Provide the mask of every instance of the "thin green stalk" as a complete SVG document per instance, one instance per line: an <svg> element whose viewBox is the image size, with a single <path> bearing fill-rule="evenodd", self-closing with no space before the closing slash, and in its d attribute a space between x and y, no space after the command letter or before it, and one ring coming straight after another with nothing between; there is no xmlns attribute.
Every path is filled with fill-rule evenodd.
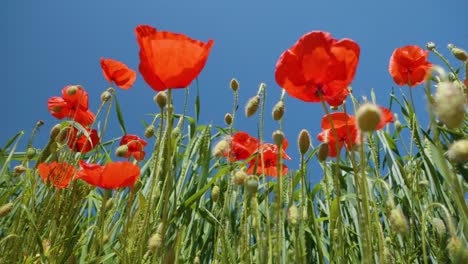
<svg viewBox="0 0 468 264"><path fill-rule="evenodd" d="M364 214L364 222L362 226L364 229L364 235L363 239L364 243L363 257L364 263L372 263L372 258L373 254L371 244L371 236L369 231L372 230L372 226L370 222L370 216L369 214L370 210L368 202L368 191L366 171L367 164L365 155L364 146L364 135L365 134L361 133L360 137L360 161L361 165L360 178L361 182L360 183L360 188L362 192L362 211Z"/></svg>
<svg viewBox="0 0 468 264"><path fill-rule="evenodd" d="M312 219L311 219L313 226L314 230L314 234L317 245L318 256L318 260L320 264L324 264L326 262L325 261L323 253L323 248L321 240L322 237L319 230L315 213L315 209L312 201ZM306 169L304 158L304 154L301 154L301 164L300 168L301 172L302 188L302 201L307 200L307 196L305 188L306 184L305 173L305 167ZM304 208L307 208L307 203L305 202L301 202L301 215L303 212ZM302 222L301 220L301 226L303 229L304 222L304 218ZM306 235L302 232L301 231L300 236ZM305 244L301 246L305 247ZM305 253L304 256L306 256ZM301 258L304 259L304 257Z"/></svg>
<svg viewBox="0 0 468 264"><path fill-rule="evenodd" d="M340 156L337 152L336 161L336 166L332 166L333 170L333 183L336 195L335 199L337 200L338 212L340 212L336 221L336 225L338 233L342 235L341 212L341 205L340 201L341 197L340 181L339 177L340 177L339 167L340 161ZM332 240L332 247L333 251L337 251L338 253L337 259L331 260L333 262L340 262L344 260L343 255L343 248L339 240ZM321 94L319 94L320 100L329 122L331 126L332 132L335 138L338 139L337 133L334 126L333 122L330 116L329 111L323 99ZM335 146L338 152L339 150L339 143L336 139ZM330 234L333 234L334 231L335 230L330 230ZM329 236L333 239L333 235Z"/></svg>
<svg viewBox="0 0 468 264"><path fill-rule="evenodd" d="M167 225L169 202L169 195L172 184L172 150L172 139L171 135L172 131L172 116L174 109L172 102L172 90L168 88L168 107L166 108L167 112L166 139L167 154L165 167L166 176L165 174L163 197L163 207L161 223L162 224L161 241L165 242L165 237L167 230ZM164 246L162 246L160 250L164 250Z"/></svg>

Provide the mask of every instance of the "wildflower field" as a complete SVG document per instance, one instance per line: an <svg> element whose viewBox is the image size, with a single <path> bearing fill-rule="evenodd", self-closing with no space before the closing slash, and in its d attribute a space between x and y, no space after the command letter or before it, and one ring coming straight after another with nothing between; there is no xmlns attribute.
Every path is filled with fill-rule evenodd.
<svg viewBox="0 0 468 264"><path fill-rule="evenodd" d="M134 31L139 51L139 69L133 69L115 58L99 58L103 76L111 86L102 92L98 109L90 109L87 87L67 83L44 103L57 123L48 125L38 120L29 139L25 139L23 130L0 144L0 263L468 263L468 209L466 199L468 172L468 141L467 98L468 53L460 47L448 45L449 56L445 57L431 41L424 47L413 45L397 47L388 59L388 71L401 95L391 90L388 104L377 103L376 94L358 94L351 89L361 53L360 44L349 38L341 38L324 31L312 31L301 36L278 56L274 74L280 97L271 110L264 107L269 84L260 83L257 90L244 90L239 79L226 80L226 103L232 104L232 111L225 114L224 124L206 124L198 122L201 105L198 93L194 105L174 103L173 92L177 89L194 90L216 40L200 41L183 34L160 30L148 25L138 25ZM142 78L154 91L154 103L159 110L151 115L152 121L143 124L140 134L127 133L126 122L117 98L131 92L136 78ZM297 100L322 105L321 133L314 135L304 128L298 135L284 135L283 119L287 117L285 98L289 96ZM236 128L237 118L241 114L258 121L258 131L241 131ZM50 139L43 144L34 142L34 138L40 127L50 129ZM284 162L292 159L291 153L299 153L298 168L289 168ZM272 135L265 133L265 119L275 120L276 126ZM105 133L110 129L121 129L122 137L112 138ZM426 98L413 98L413 89L425 90ZM323 176L318 183L311 183L310 170ZM427 109L415 109L415 100L426 100ZM254 95L243 103L238 98L242 91ZM428 53L433 53L438 61L428 61ZM187 107L196 109L193 117L187 113ZM23 140L27 142L26 148L21 150Z"/></svg>

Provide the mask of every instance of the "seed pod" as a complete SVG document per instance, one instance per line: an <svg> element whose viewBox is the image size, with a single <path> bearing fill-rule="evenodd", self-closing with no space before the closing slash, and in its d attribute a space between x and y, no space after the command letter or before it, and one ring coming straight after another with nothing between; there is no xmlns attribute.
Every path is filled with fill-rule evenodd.
<svg viewBox="0 0 468 264"><path fill-rule="evenodd" d="M305 129L302 129L299 134L298 139L298 144L300 153L303 155L309 150L311 142L310 136L309 132Z"/></svg>
<svg viewBox="0 0 468 264"><path fill-rule="evenodd" d="M112 98L112 94L108 91L104 91L101 95L101 102L103 103L108 101Z"/></svg>
<svg viewBox="0 0 468 264"><path fill-rule="evenodd" d="M364 132L370 132L375 131L377 127L381 120L382 116L381 112L378 106L374 104L369 103L365 103L361 105L357 111L356 116L357 121L359 129Z"/></svg>
<svg viewBox="0 0 468 264"><path fill-rule="evenodd" d="M448 242L447 249L449 257L452 261L452 263L459 263L461 264L468 263L468 251L461 240L457 237L451 237Z"/></svg>
<svg viewBox="0 0 468 264"><path fill-rule="evenodd" d="M251 98L250 98L246 106L245 111L246 116L249 117L256 113L256 112L258 109L260 102L260 97L261 96L257 95Z"/></svg>
<svg viewBox="0 0 468 264"><path fill-rule="evenodd" d="M71 85L67 88L66 93L71 96L75 95L78 90L78 87L80 87L75 85Z"/></svg>
<svg viewBox="0 0 468 264"><path fill-rule="evenodd" d="M436 44L433 42L431 41L426 44L426 48L429 50L434 50L436 48Z"/></svg>
<svg viewBox="0 0 468 264"><path fill-rule="evenodd" d="M273 132L272 137L273 140L278 147L283 143L284 137L285 137L283 132L281 130L277 130Z"/></svg>

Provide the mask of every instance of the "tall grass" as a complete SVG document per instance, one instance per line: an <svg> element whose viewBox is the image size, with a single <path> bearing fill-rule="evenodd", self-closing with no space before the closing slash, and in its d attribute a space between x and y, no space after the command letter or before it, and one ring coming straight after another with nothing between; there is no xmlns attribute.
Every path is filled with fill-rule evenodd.
<svg viewBox="0 0 468 264"><path fill-rule="evenodd" d="M146 129L154 129L155 133L147 133L156 143L146 148L150 154L145 161L140 162L141 176L133 187L114 190L93 187L80 180L72 181L68 188L60 189L43 183L36 168L39 162L59 160L77 165L79 159L101 163L111 160L117 146L116 139L101 142L97 149L85 155L75 154L64 145L52 139L35 153L34 131L27 149L22 152L16 149L25 132L19 132L0 149L0 263L361 263L467 263L468 211L465 199L468 173L467 162L457 163L447 157L446 152L456 140L466 139L468 132L467 117L460 128L450 129L438 121L434 110L433 87L442 81L454 82L467 95L466 88L460 81L467 66L457 69L448 64L448 74L441 69L435 71L425 84L429 110L418 109L416 116L412 96L390 94L391 109L402 113L395 125L376 132L361 134L361 145L355 150L343 151L337 159L316 159L321 147L311 148L302 135L302 147L290 140L291 149L300 148L300 168L277 178L241 174L246 161L231 162L224 157L217 157L212 154L213 145L235 133L239 90L234 89L233 112L227 126L198 124L198 111L193 118L185 113L186 105L173 105L169 89L166 104L160 105L160 110ZM106 100L100 109L102 125L110 118L109 111L117 111L121 127L125 132L125 125L115 93L109 93L115 100ZM261 142L272 141L264 135L265 101L268 88L262 84L257 94L260 99L259 109L251 118L259 118ZM323 170L324 177L314 186L306 179L312 168ZM341 106L340 110L352 113L362 102L352 95L351 104ZM429 126L423 127L417 117L426 119L429 114ZM282 127L282 118L287 118L288 112L278 118L279 135ZM282 159L279 155L277 172L281 175ZM99 131L101 138L105 138L106 124ZM376 101L375 94L370 94L371 101ZM201 107L197 97L195 109ZM63 126L74 123L64 120Z"/></svg>

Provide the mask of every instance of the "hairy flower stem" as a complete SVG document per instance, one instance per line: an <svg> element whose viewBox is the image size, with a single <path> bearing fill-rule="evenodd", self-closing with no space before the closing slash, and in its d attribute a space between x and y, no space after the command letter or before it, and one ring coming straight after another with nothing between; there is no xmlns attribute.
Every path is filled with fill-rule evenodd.
<svg viewBox="0 0 468 264"><path fill-rule="evenodd" d="M164 188L163 195L163 208L161 222L162 225L161 238L162 243L165 243L165 237L168 225L167 224L168 215L169 199L169 195L172 184L172 170L171 166L172 162L172 136L171 138L172 130L172 116L173 112L172 95L172 90L168 89L167 97L168 101L168 107L166 108L167 112L166 139L165 145L166 143L167 153L165 162L165 176L163 188ZM161 246L160 252L164 252L164 246Z"/></svg>
<svg viewBox="0 0 468 264"><path fill-rule="evenodd" d="M282 224L283 216L283 207L284 209L282 198L282 181L283 183L282 176L282 172L283 168L282 163L282 144L277 145L278 149L276 170L277 172L277 184L276 193L277 211L276 232L277 248L276 252L277 256L277 263L282 263L282 242L283 222Z"/></svg>
<svg viewBox="0 0 468 264"><path fill-rule="evenodd" d="M321 240L321 236L320 231L318 226L314 207L312 201L312 206L311 215L312 219L311 219L313 226L315 239L317 246L318 256L318 260L320 264L324 264L325 262L323 251L323 248ZM306 185L305 170L306 170L304 154L301 153L301 167L300 165L301 176L302 184L301 182L302 194L301 211L299 212L303 215L304 210L307 210L307 196ZM301 243L305 240L304 224L305 220L301 215L302 222L301 220L300 226L301 246L302 252L300 253L304 256L301 258L305 261L302 262L305 263L306 253L305 249L306 245Z"/></svg>
<svg viewBox="0 0 468 264"><path fill-rule="evenodd" d="M461 81L458 78L457 72L451 65L445 57L434 48L429 50L431 51L443 61L454 75L455 75L458 81Z"/></svg>
<svg viewBox="0 0 468 264"><path fill-rule="evenodd" d="M362 211L364 214L364 222L361 228L364 227L363 238L364 245L363 250L363 263L372 263L372 257L373 255L371 243L371 236L370 231L372 230L372 226L370 222L370 216L369 214L370 210L368 200L368 188L366 172L367 163L366 160L364 146L364 135L365 134L361 133L360 137L360 162L361 166L360 179L361 180L360 185L360 189L362 192L361 198L362 200Z"/></svg>
<svg viewBox="0 0 468 264"><path fill-rule="evenodd" d="M337 202L337 210L339 213L336 220L335 226L338 232L338 234L342 234L341 204L340 203L341 195L340 178L339 180L340 174L339 168L340 160L340 156L337 152L336 161L336 166L332 166L333 170L333 183L335 191L336 196L335 198ZM331 255L331 261L334 262L339 263L344 260L343 253L343 247L342 247L339 239L335 240L333 234L334 230L330 230L333 255ZM329 110L324 101L321 94L319 94L320 100L329 122L331 126L332 132L335 138L338 138L336 130L334 126L333 121L330 116ZM339 150L339 143L337 139L335 146L338 153ZM332 258L335 257L335 259Z"/></svg>

